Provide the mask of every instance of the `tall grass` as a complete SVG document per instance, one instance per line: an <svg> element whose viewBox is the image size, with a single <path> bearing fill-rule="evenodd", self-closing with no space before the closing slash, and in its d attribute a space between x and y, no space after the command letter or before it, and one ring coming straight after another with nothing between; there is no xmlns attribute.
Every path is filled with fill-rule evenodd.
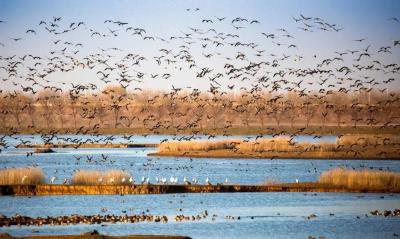
<svg viewBox="0 0 400 239"><path fill-rule="evenodd" d="M398 158L400 150L400 136L390 135L344 135L336 140L336 142L326 142L322 141L314 143L300 142L295 142L290 138L286 136L248 141L237 139L231 139L215 141L170 141L159 144L159 154L165 153L168 154L189 152L204 153L216 150L220 155L224 149L226 154L234 154L259 155L275 153L283 153L283 155L291 155L295 156L306 155L313 157L336 157L347 158L356 157L360 158L364 157L373 158Z"/></svg>
<svg viewBox="0 0 400 239"><path fill-rule="evenodd" d="M400 143L400 136L396 135L386 135L384 134L376 135L354 134L349 134L341 137L337 139L336 144L339 145L349 146L355 144L353 145L362 146L376 146L395 145L399 145Z"/></svg>
<svg viewBox="0 0 400 239"><path fill-rule="evenodd" d="M93 170L82 170L84 171L79 171L74 174L72 178L72 184L81 185L128 185L132 183L129 180L131 176L130 174L121 170L110 170L106 172L97 171Z"/></svg>
<svg viewBox="0 0 400 239"><path fill-rule="evenodd" d="M28 185L43 184L45 179L45 178L44 174L42 170L38 168L29 167L27 168L23 168L1 169L0 172L0 185Z"/></svg>
<svg viewBox="0 0 400 239"><path fill-rule="evenodd" d="M360 189L358 190L369 189L369 190L378 189L393 190L400 191L400 173L390 172L384 171L364 170L360 171L344 169L340 168L336 168L323 173L321 175L318 182L335 186L342 186L351 189Z"/></svg>
<svg viewBox="0 0 400 239"><path fill-rule="evenodd" d="M292 143L289 137L285 136L278 137L269 139L259 139L255 141L246 141L238 139L233 139L217 141L172 141L164 142L159 145L159 152L174 152L197 151L205 151L207 152L213 150L236 150L243 153L250 152L302 152L316 146L319 146L317 148L313 148L313 150L333 150L337 147L334 143L320 142L319 144L299 143Z"/></svg>
<svg viewBox="0 0 400 239"><path fill-rule="evenodd" d="M206 151L222 149L234 149L236 144L241 142L237 139L231 139L233 140L211 141L173 141L165 142L161 143L158 147L160 151L164 152L167 151L173 152L196 151Z"/></svg>

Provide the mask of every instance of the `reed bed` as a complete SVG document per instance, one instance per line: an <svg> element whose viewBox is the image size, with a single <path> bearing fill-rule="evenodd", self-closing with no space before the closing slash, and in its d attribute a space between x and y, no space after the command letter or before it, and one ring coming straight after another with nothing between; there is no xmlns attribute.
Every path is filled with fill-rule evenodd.
<svg viewBox="0 0 400 239"><path fill-rule="evenodd" d="M21 168L1 169L0 172L0 185L30 185L43 184L45 180L45 176L42 170L38 168L30 167L26 168Z"/></svg>
<svg viewBox="0 0 400 239"><path fill-rule="evenodd" d="M245 153L252 152L294 152L315 151L331 151L335 149L337 145L327 142L320 142L316 144L307 143L301 142L303 143L295 143L291 142L290 138L285 136L280 136L282 137L278 137L271 139L264 139L253 141L244 141L240 142L237 146L238 151Z"/></svg>
<svg viewBox="0 0 400 239"><path fill-rule="evenodd" d="M383 159L387 158L394 159L400 159L400 136L392 135L357 135L345 135L340 137L334 142L330 142L320 141L315 143L301 142L295 142L289 137L283 136L272 138L266 138L249 141L238 139L233 139L214 141L170 141L159 144L159 152L154 155L169 155L210 156L208 157L221 156L232 157L237 156L264 157L303 158L342 158L349 159L354 158Z"/></svg>
<svg viewBox="0 0 400 239"><path fill-rule="evenodd" d="M341 137L337 139L336 144L338 145L349 146L353 145L354 146L366 147L367 146L396 146L400 145L400 135L392 135L394 134L388 135L382 134L376 135L354 134L347 134L349 135L344 135Z"/></svg>
<svg viewBox="0 0 400 239"><path fill-rule="evenodd" d="M260 139L253 141L246 141L238 139L233 139L217 141L172 141L161 143L158 148L159 148L159 152L176 152L199 151L204 151L206 152L214 150L234 150L238 152L248 153L261 152L301 152L307 150L333 150L336 148L336 144L325 142L321 142L317 144L303 143L295 143L291 142L290 138L285 136L268 139Z"/></svg>
<svg viewBox="0 0 400 239"><path fill-rule="evenodd" d="M129 185L133 184L128 180L132 177L131 176L130 174L124 171L120 170L110 170L106 172L104 172L93 170L83 170L75 173L72 178L71 183L77 185Z"/></svg>
<svg viewBox="0 0 400 239"><path fill-rule="evenodd" d="M164 152L166 151L173 152L196 151L208 151L213 150L234 149L236 145L236 144L241 142L241 140L235 139L231 139L233 140L211 141L173 141L165 142L161 143L158 147L160 151Z"/></svg>
<svg viewBox="0 0 400 239"><path fill-rule="evenodd" d="M345 187L349 189L364 190L381 190L396 191L400 191L400 173L391 172L385 171L365 170L359 171L340 168L336 168L323 173L321 175L319 178L319 183L328 184L328 185Z"/></svg>

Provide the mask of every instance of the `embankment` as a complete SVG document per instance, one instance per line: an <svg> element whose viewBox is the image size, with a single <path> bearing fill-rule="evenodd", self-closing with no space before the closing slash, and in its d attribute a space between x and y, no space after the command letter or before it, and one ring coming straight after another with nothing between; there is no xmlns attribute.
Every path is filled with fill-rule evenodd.
<svg viewBox="0 0 400 239"><path fill-rule="evenodd" d="M46 184L38 185L0 185L0 195L13 195L20 196L43 195L77 195L122 194L161 194L184 193L223 193L246 192L360 192L383 193L399 193L399 189L381 189L377 188L373 189L352 189L341 186L335 186L318 183L284 183L286 184L263 185L151 185L153 184L147 185L50 185Z"/></svg>
<svg viewBox="0 0 400 239"><path fill-rule="evenodd" d="M248 152L244 153L240 152L235 152L231 150L214 150L210 151L196 151L174 152L156 152L147 154L148 156L165 157L181 157L204 158L239 158L241 159L246 158L253 159L251 158L270 159L334 159L357 160L400 160L400 155L397 154L393 155L386 155L382 156L374 154L363 154L357 155L345 153L331 152L264 152L260 153L254 152Z"/></svg>
<svg viewBox="0 0 400 239"><path fill-rule="evenodd" d="M96 234L84 233L86 234L78 235L43 235L27 236L15 237L8 234L0 234L0 239L59 239L57 238L66 239L190 239L190 237L182 236L157 235L137 235L115 236L110 236L106 235Z"/></svg>

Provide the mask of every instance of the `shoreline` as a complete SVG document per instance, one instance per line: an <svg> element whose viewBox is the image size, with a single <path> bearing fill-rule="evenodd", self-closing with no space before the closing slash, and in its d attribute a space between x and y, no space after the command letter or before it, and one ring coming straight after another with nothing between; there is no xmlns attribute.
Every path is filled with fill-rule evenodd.
<svg viewBox="0 0 400 239"><path fill-rule="evenodd" d="M134 235L116 236L112 236L99 234L91 232L75 235L45 235L15 236L5 233L0 233L0 239L55 239L59 238L68 239L192 239L189 237L185 236L163 235Z"/></svg>
<svg viewBox="0 0 400 239"><path fill-rule="evenodd" d="M147 156L154 157L181 157L204 158L220 158L243 159L293 159L316 160L324 159L325 160L400 160L400 155L391 154L380 157L373 154L369 154L349 155L343 152L320 151L298 152L242 152L237 152L230 150L223 150L197 151L187 151L181 152L177 151L169 152L156 152L148 153ZM138 144L140 143L130 144L105 144L97 143L95 144L22 144L15 146L18 148L34 149L38 150L58 148L104 148L157 148L159 144L148 143ZM38 151L35 153L57 153L52 151L46 152L42 152Z"/></svg>
<svg viewBox="0 0 400 239"><path fill-rule="evenodd" d="M303 182L299 183L284 183L268 185L224 185L220 184L214 185L161 185L157 184L141 185L56 185L50 184L28 185L0 185L0 196L35 196L58 195L115 195L138 194L166 194L189 193L229 193L252 192L324 192L347 193L400 193L400 189L353 189L340 186L335 186L314 182Z"/></svg>
<svg viewBox="0 0 400 239"><path fill-rule="evenodd" d="M343 154L339 154L336 152L314 152L304 153L300 154L291 152L290 153L282 152L278 153L276 152L270 153L248 154L241 154L233 152L230 150L223 150L216 152L218 150L213 150L214 152L195 151L177 152L160 152L150 153L146 156L161 157L181 157L204 158L220 158L243 159L271 159L269 160L278 159L290 159L313 160L374 160L400 160L400 155L391 157L381 157L365 155L350 156Z"/></svg>

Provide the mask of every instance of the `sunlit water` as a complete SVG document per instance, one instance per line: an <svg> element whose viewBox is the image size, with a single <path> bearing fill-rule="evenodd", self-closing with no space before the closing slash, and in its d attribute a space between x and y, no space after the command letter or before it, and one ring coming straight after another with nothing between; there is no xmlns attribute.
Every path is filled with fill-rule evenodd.
<svg viewBox="0 0 400 239"><path fill-rule="evenodd" d="M222 193L218 194L141 195L63 196L13 197L0 197L0 214L11 216L17 213L34 217L69 215L75 213L89 215L101 213L102 208L109 209L106 213L122 215L124 210L129 214L138 214L146 210L155 215L166 215L170 218L168 224L154 223L86 225L0 228L0 232L7 232L13 235L24 235L33 234L32 230L39 230L34 234L74 234L95 229L102 233L115 235L136 234L173 234L186 235L196 238L306 238L310 235L332 238L393 238L395 234L400 234L400 218L366 217L370 210L380 210L400 208L400 195L372 194L298 193ZM150 177L150 182L155 183L155 177L178 177L180 184L185 176L189 179L197 178L202 184L207 176L212 183L223 183L227 178L229 183L246 184L258 184L266 181L293 182L297 179L301 181L316 181L321 172L340 166L360 169L369 168L400 172L400 163L396 161L380 160L301 160L239 159L148 157L148 153L157 151L153 148L106 149L55 149L56 153L48 154L37 154L27 157L26 153L32 149L16 149L12 147L2 150L0 156L0 168L38 166L45 172L47 182L53 176L57 177L57 183L70 179L75 170L92 169L102 170L119 169L128 171L138 183L142 176ZM209 211L209 217L200 221L174 222L173 218L178 214L195 215L205 210ZM137 136L130 138L135 143L157 143L172 136ZM41 143L39 136L24 135L23 140L29 140L33 143ZM7 144L14 145L20 143L20 139L7 138ZM296 140L303 141L314 141L313 137L301 136ZM225 216L240 216L240 220L225 219ZM336 137L326 136L323 140L334 141ZM306 218L311 214L316 214L317 218L310 220ZM112 142L128 142L120 137ZM93 156L90 162L86 158ZM212 220L213 214L218 215ZM84 138L89 136L74 136ZM102 154L108 158L104 160Z"/></svg>
<svg viewBox="0 0 400 239"><path fill-rule="evenodd" d="M393 233L400 233L400 219L394 217L388 218L364 215L375 209L381 210L399 208L400 196L385 194L365 194L305 193L221 193L217 194L139 195L63 196L13 197L2 197L0 201L0 212L8 216L17 213L34 217L52 215L68 215L76 213L89 215L96 214L103 214L100 209L107 208L106 214L115 214L122 215L124 209L129 214L138 214L144 211L156 215L166 215L169 219L169 223L144 222L132 224L124 224L80 225L68 226L18 227L0 228L0 231L16 235L32 234L32 230L39 230L34 234L75 234L95 229L102 233L114 235L137 234L173 234L186 235L196 238L306 238L310 235L332 238L393 238ZM175 222L173 219L176 214L195 215L205 210L209 211L209 216L201 221ZM227 216L240 216L240 220L225 219ZM317 214L315 219L306 219L311 214Z"/></svg>

